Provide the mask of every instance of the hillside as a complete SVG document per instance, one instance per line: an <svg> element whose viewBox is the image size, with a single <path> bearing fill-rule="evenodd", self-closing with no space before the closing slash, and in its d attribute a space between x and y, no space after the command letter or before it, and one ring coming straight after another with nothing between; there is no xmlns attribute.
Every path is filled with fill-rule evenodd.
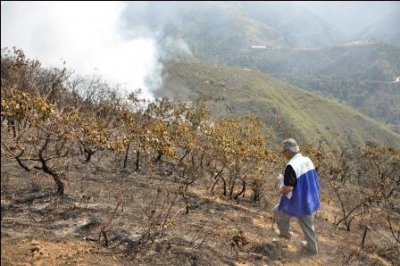
<svg viewBox="0 0 400 266"><path fill-rule="evenodd" d="M272 25L277 31L281 33L285 42L294 47L326 47L337 43L344 39L344 34L336 29L329 21L324 19L319 13L310 11L306 6L295 2L275 1L241 1L240 6L244 13L248 16L268 25Z"/></svg>
<svg viewBox="0 0 400 266"><path fill-rule="evenodd" d="M386 40L391 43L395 44L400 45L400 35L399 31L396 31L392 26L399 23L400 11L400 6L391 10L384 16L374 22L360 32L360 36L367 38L376 38Z"/></svg>
<svg viewBox="0 0 400 266"><path fill-rule="evenodd" d="M124 21L114 21L125 34L112 36L130 41L145 36L158 45L159 50L154 59L159 61L163 77L146 76L148 83L156 84L162 80L162 86L154 92L156 99L140 99L140 89L128 95L121 92L125 84L109 83L98 76L81 76L72 69L44 68L37 59L29 59L21 48L13 49L14 55L2 49L1 68L1 265L82 265L117 266L121 265L250 266L280 265L385 266L400 265L400 135L395 132L400 116L398 83L391 82L399 73L399 47L381 40L352 40L336 43L343 35L324 18L306 9L294 9L294 2L267 2L253 10L248 2L133 2L116 2L121 13L125 4L130 6ZM99 20L93 19L83 6L72 16L52 5L51 12L44 11L44 3L33 3L25 14L26 2L14 10L2 8L2 14L15 18L14 23L2 23L2 29L33 37L32 42L43 38L49 53L57 43L48 36L55 35L68 52L80 56L84 63L94 63L88 58L92 49L103 52L96 59L133 76L140 75L137 70L123 64L125 60L108 61L108 50L119 50L127 61L136 61L141 55L130 57L132 50L105 42L91 36L92 27L81 37L68 27L63 32L58 24L85 26L93 22L102 35L107 33L109 21L117 10L106 7ZM298 222L292 220L293 240L279 238L271 210L279 200L277 176L282 173L286 163L279 142L288 137L296 137L302 154L312 159L319 178L321 209L316 212L315 223L319 253L314 255L301 248L303 234ZM393 23L397 17L345 32L350 35L366 28L365 36L382 31L378 28ZM42 25L34 30L15 30L17 22L24 19ZM83 41L85 52L68 43L66 39ZM355 10L338 17L364 13L353 3ZM126 46L143 53L151 44L135 49L129 41ZM380 123L362 114L360 110L386 123ZM95 2L96 7L85 6L95 13L101 3ZM54 30L43 30L42 23L51 26ZM368 19L381 11L373 10ZM270 10L275 4L280 8L275 11Z"/></svg>
<svg viewBox="0 0 400 266"><path fill-rule="evenodd" d="M321 177L322 210L317 213L315 224L321 254L312 256L299 248L303 233L296 221L292 221L294 236L293 241L277 238L270 210L277 202L275 178L277 171L264 176L263 197L260 202L255 203L246 198L230 200L221 195L221 191L208 192L213 180L204 177L187 191L186 197L174 197L181 185L178 180L181 172L166 162L145 166L139 171L133 171L131 163L125 170L117 165L113 154L100 152L96 154L91 163L83 163L83 156L74 156L68 174L67 195L61 197L53 195L54 185L50 177L37 172L28 174L17 165L1 156L1 266L24 265L137 265L146 266L159 265L244 266L283 265L295 266L324 265L338 266L349 265L368 265L391 266L398 261L398 249L383 251L391 246L391 237L384 227L383 215L374 218L374 225L368 232L364 247L360 248L363 232L363 223L356 219L351 231L347 231L341 226L334 225L340 215L340 208L333 192L325 178ZM358 188L347 185L343 191L353 191ZM100 234L105 227L105 235Z"/></svg>
<svg viewBox="0 0 400 266"><path fill-rule="evenodd" d="M17 50L14 57L2 55L1 146L1 265L189 265L232 266L291 265L370 265L389 266L399 264L400 242L398 231L400 216L399 178L400 152L393 146L399 142L372 121L355 112L321 96L295 87L268 75L247 69L226 67L198 62L172 62L165 67L165 93L170 92L175 99L191 99L198 94L210 99L213 119L209 120L208 111L201 103L192 105L163 100L145 104L133 94L127 99L118 96L118 89L93 79L75 79L66 71L42 68L39 62L26 58L22 50ZM278 201L276 178L286 164L278 142L286 135L295 135L301 144L301 152L313 159L319 175L322 208L315 215L315 225L320 252L315 256L300 248L303 237L299 224L292 222L294 236L292 240L278 238L271 210ZM350 149L337 149L330 140L334 133L319 134L328 123L338 129L341 122L352 135L337 137L355 145ZM242 120L240 114L258 112L268 114L264 118L277 132L277 138L264 129L263 123L251 116ZM386 147L374 143L375 135L380 135L379 141L392 143ZM229 119L217 119L222 116L235 116ZM316 143L323 138L328 145Z"/></svg>
<svg viewBox="0 0 400 266"><path fill-rule="evenodd" d="M266 63L259 59L258 69L265 71L291 83L307 90L320 92L358 110L372 118L389 125L393 125L392 130L399 133L400 129L399 121L400 113L400 83L393 82L400 73L400 48L392 45L374 41L357 41L331 47L318 49L300 49L289 51L286 56L280 58L275 65Z"/></svg>
<svg viewBox="0 0 400 266"><path fill-rule="evenodd" d="M340 42L345 42L351 40L375 38L393 44L400 45L399 32L396 25L400 24L400 17L398 14L400 11L400 6L398 1L366 1L361 3L356 1L348 1L339 3L322 1L306 2L304 5L308 10L322 17L341 32L344 33L345 39Z"/></svg>
<svg viewBox="0 0 400 266"><path fill-rule="evenodd" d="M229 115L254 114L260 115L266 123L273 126L283 123L281 128L274 127L278 136L284 137L285 131L289 129L294 131L295 135L307 142L319 140L330 141L332 133L336 133L344 137L343 142L349 138L354 142L365 143L365 141L372 141L383 144L399 146L400 140L400 135L392 132L384 126L354 110L333 100L328 99L321 95L301 89L277 79L267 74L247 69L229 67L198 62L191 62L175 61L165 66L163 86L155 93L161 97L167 97L174 100L182 101L193 100L197 94L211 99L211 108L217 117Z"/></svg>
<svg viewBox="0 0 400 266"><path fill-rule="evenodd" d="M134 29L135 25L144 23L153 31L158 32L156 36L163 59L199 60L212 63L248 68L271 74L292 84L307 90L320 92L358 110L362 113L387 125L392 131L400 133L399 107L400 97L399 83L390 84L400 73L400 48L395 40L399 38L397 29L399 6L397 2L365 2L361 4L353 1L339 6L334 2L329 3L303 4L291 2L231 2L186 2L150 3L142 14L136 14L133 8L127 14L127 29ZM264 49L255 49L251 46L264 46Z"/></svg>

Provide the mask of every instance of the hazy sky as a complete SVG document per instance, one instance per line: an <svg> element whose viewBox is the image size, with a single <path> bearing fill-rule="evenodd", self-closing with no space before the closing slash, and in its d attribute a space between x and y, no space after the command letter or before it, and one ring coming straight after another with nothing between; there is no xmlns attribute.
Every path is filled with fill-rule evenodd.
<svg viewBox="0 0 400 266"><path fill-rule="evenodd" d="M118 83L131 92L139 88L143 90L143 97L151 98L151 89L155 89L161 82L160 74L163 66L157 61L161 56L165 59L170 51L179 52L186 56L192 56L189 46L181 39L176 39L172 36L167 35L164 30L170 30L171 25L179 28L182 19L179 12L190 6L188 2L169 2L125 1L93 2L77 1L43 2L1 1L1 48L12 47L22 48L28 57L37 59L45 66L61 66L65 60L68 69L75 70L77 74L95 74L103 76L107 81ZM400 11L400 3L393 1L385 1L381 2L371 1L344 1L340 2L320 1L311 2L303 1L294 1L298 4L302 4L320 16L341 32L347 34L343 40L358 38L366 38L377 37L373 31L369 35L355 36L351 35L364 29L373 21L384 18L387 12ZM388 20L383 28L388 32L398 33L397 23ZM191 6L201 2L190 2Z"/></svg>
<svg viewBox="0 0 400 266"><path fill-rule="evenodd" d="M157 63L157 54L155 42L148 37L125 39L122 31L123 25L122 15L126 7L125 3L120 1L104 2L86 2L82 1L72 2L41 2L1 1L1 48L11 48L15 46L23 49L28 58L37 59L45 66L61 66L65 60L67 68L75 70L77 74L94 74L99 75L112 84L115 82L123 85L126 90L131 91L141 88L143 92L142 97L151 98L152 93L145 83L146 76L151 75L155 80L162 67Z"/></svg>

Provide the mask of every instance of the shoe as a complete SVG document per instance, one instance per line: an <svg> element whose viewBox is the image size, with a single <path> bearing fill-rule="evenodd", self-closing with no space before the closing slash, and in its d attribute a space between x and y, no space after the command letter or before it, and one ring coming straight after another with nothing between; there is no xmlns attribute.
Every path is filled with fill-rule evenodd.
<svg viewBox="0 0 400 266"><path fill-rule="evenodd" d="M287 234L280 234L279 232L279 237L287 239L287 240L291 240L293 236L293 233L289 231Z"/></svg>
<svg viewBox="0 0 400 266"><path fill-rule="evenodd" d="M307 242L306 241L302 241L301 244L302 249L303 249L314 255L318 254L318 251L313 250L309 247Z"/></svg>

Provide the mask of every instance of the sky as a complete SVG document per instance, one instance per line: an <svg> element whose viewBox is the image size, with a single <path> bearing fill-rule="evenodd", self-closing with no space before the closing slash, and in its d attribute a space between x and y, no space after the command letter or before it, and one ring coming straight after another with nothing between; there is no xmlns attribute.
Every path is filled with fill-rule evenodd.
<svg viewBox="0 0 400 266"><path fill-rule="evenodd" d="M123 13L127 7L123 1L97 2L73 1L57 2L43 2L1 1L1 48L20 47L28 58L36 59L45 67L62 67L64 62L67 69L74 70L77 75L95 75L101 77L110 84L118 84L128 92L135 91L140 88L142 92L141 98L153 99L152 89L145 80L152 80L151 84L159 84L153 80L160 80L161 66L158 62L158 57L155 40L148 35L135 34L134 37L127 38L123 30L124 26Z"/></svg>
<svg viewBox="0 0 400 266"><path fill-rule="evenodd" d="M162 65L159 59L168 59L168 52L179 50L182 55L193 56L186 43L181 39L174 39L163 31L170 21L174 21L173 25L179 27L182 20L179 16L179 10L188 6L170 2L158 2L152 5L147 1L57 1L36 1L32 2L14 1L1 1L1 48L9 48L16 47L22 49L29 58L36 59L40 61L44 67L63 67L63 61L68 69L80 75L99 75L112 84L116 83L128 91L142 90L142 97L149 99L153 98L153 93L161 83L161 77ZM355 1L330 2L318 1L294 1L305 6L320 15L341 31L350 35L364 29L374 18L374 14L400 8L398 2L392 1L381 2ZM398 25L389 21L386 31ZM353 9L358 12L357 15L350 15ZM354 8L359 6L363 2L362 9ZM195 5L199 2L189 2Z"/></svg>

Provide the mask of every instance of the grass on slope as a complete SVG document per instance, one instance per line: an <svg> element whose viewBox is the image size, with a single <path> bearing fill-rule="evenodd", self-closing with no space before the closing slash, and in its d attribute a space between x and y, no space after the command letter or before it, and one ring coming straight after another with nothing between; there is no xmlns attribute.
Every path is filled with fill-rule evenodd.
<svg viewBox="0 0 400 266"><path fill-rule="evenodd" d="M259 115L283 137L284 132L280 132L276 127L280 120L287 129L293 130L293 136L307 142L319 140L331 141L332 131L344 137L350 137L353 142L373 141L381 144L398 146L400 142L400 135L392 132L383 125L346 106L315 93L304 90L279 80L269 75L247 69L229 67L199 62L192 62L188 63L179 61L168 63L164 70L164 79L163 86L155 93L159 97L167 97L179 101L185 101L192 100L198 95L204 96L210 99L210 108L215 116L221 116L251 114Z"/></svg>

